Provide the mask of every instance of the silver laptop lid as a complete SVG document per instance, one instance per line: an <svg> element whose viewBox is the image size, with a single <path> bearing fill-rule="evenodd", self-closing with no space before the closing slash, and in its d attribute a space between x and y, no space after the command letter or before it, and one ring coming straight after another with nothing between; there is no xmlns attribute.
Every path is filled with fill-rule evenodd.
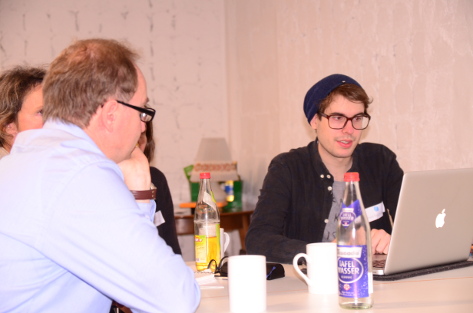
<svg viewBox="0 0 473 313"><path fill-rule="evenodd" d="M473 169L469 169L441 170L409 172L404 175L394 224L389 253L387 257L384 273L386 275L444 264L468 260L470 248L473 241Z"/></svg>

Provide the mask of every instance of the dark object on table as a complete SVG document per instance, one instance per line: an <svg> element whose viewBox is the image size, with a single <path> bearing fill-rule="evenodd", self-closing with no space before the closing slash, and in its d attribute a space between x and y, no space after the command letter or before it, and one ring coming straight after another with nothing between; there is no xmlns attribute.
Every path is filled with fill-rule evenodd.
<svg viewBox="0 0 473 313"><path fill-rule="evenodd" d="M279 263L266 263L266 274L267 280L272 280L285 277L285 271L283 266ZM224 264L219 267L219 271L220 277L228 277L228 262L225 262Z"/></svg>

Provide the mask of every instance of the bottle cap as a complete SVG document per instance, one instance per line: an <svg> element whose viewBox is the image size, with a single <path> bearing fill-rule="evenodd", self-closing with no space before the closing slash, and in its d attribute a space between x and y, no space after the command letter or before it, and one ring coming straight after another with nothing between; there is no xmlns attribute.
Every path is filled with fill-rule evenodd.
<svg viewBox="0 0 473 313"><path fill-rule="evenodd" d="M344 181L346 182L357 181L357 183L360 179L359 178L359 173L357 172L348 172L344 174Z"/></svg>
<svg viewBox="0 0 473 313"><path fill-rule="evenodd" d="M200 173L200 179L210 179L210 173L208 172L204 172Z"/></svg>

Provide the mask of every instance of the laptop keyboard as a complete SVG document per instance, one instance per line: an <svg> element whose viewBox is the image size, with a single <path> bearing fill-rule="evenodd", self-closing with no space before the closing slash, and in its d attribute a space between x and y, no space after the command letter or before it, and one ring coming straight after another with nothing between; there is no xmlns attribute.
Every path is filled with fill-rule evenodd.
<svg viewBox="0 0 473 313"><path fill-rule="evenodd" d="M382 268L386 267L385 266L385 264L386 260L384 259L380 259L382 260L373 260L373 267Z"/></svg>
<svg viewBox="0 0 473 313"><path fill-rule="evenodd" d="M386 261L387 255L383 254L376 254L374 255L373 256L372 263L373 267L378 268L383 268L385 267L385 263Z"/></svg>

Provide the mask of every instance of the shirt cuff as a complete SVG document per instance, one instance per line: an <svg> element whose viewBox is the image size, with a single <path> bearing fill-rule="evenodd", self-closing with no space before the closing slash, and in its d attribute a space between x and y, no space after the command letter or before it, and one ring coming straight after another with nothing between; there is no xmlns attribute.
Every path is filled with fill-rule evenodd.
<svg viewBox="0 0 473 313"><path fill-rule="evenodd" d="M152 223L154 223L154 216L156 209L156 204L155 200L151 200L147 203L137 202L139 203L137 203L140 209Z"/></svg>

